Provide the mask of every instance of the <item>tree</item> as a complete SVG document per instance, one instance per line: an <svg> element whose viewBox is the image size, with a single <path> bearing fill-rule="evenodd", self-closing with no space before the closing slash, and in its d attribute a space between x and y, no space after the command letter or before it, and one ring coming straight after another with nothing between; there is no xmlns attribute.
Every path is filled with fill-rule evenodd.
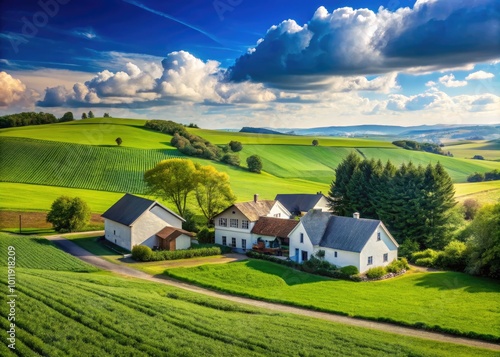
<svg viewBox="0 0 500 357"><path fill-rule="evenodd" d="M79 197L71 198L67 196L60 196L51 204L51 209L46 218L47 222L51 223L57 232L66 231L70 232L81 229L88 224L91 214L90 209L86 203L81 199Z"/></svg>
<svg viewBox="0 0 500 357"><path fill-rule="evenodd" d="M233 166L239 166L240 164L240 160L238 154L227 153L222 156L221 161L222 162L226 163Z"/></svg>
<svg viewBox="0 0 500 357"><path fill-rule="evenodd" d="M180 215L183 216L185 212L188 194L196 188L197 184L196 168L194 164L191 160L183 159L169 159L160 162L153 168L145 172L144 179L148 188L148 193L155 196L174 203Z"/></svg>
<svg viewBox="0 0 500 357"><path fill-rule="evenodd" d="M236 198L232 191L229 181L229 176L225 173L219 172L212 166L202 166L196 171L197 181L197 185L195 191L196 200L203 214L206 218L209 224L213 224L213 218L234 202Z"/></svg>
<svg viewBox="0 0 500 357"><path fill-rule="evenodd" d="M122 143L122 141L121 137L119 137L115 139L115 141L119 147Z"/></svg>
<svg viewBox="0 0 500 357"><path fill-rule="evenodd" d="M476 217L471 225L472 237L467 241L468 261L466 271L473 274L488 276L496 279L500 278L500 203L496 203L498 204L485 206L479 210Z"/></svg>
<svg viewBox="0 0 500 357"><path fill-rule="evenodd" d="M59 120L60 122L64 122L73 121L74 119L73 113L71 112L66 112Z"/></svg>
<svg viewBox="0 0 500 357"><path fill-rule="evenodd" d="M242 150L243 148L243 146L241 142L237 141L230 141L229 144L230 149L234 152L238 152Z"/></svg>
<svg viewBox="0 0 500 357"><path fill-rule="evenodd" d="M94 118L94 115L92 111L89 111L88 114L88 118Z"/></svg>
<svg viewBox="0 0 500 357"><path fill-rule="evenodd" d="M248 169L250 172L261 173L262 167L263 169L263 164L261 158L257 155L251 155L253 156L249 156L246 161L247 163Z"/></svg>
<svg viewBox="0 0 500 357"><path fill-rule="evenodd" d="M470 199L466 199L463 203L464 213L464 218L467 220L472 220L474 219L476 214L480 207L480 203L475 199L469 198Z"/></svg>
<svg viewBox="0 0 500 357"><path fill-rule="evenodd" d="M83 114L82 112L81 119L87 119L87 115L85 112Z"/></svg>
<svg viewBox="0 0 500 357"><path fill-rule="evenodd" d="M103 117L108 118L110 117L109 113L104 113Z"/></svg>
<svg viewBox="0 0 500 357"><path fill-rule="evenodd" d="M335 168L335 179L331 182L328 200L329 200L329 205L336 214L339 215L344 216L352 214L349 200L347 187L353 175L361 160L358 155L352 152Z"/></svg>
<svg viewBox="0 0 500 357"><path fill-rule="evenodd" d="M318 140L316 139L315 138L312 142L313 147L314 146L318 146L319 144Z"/></svg>

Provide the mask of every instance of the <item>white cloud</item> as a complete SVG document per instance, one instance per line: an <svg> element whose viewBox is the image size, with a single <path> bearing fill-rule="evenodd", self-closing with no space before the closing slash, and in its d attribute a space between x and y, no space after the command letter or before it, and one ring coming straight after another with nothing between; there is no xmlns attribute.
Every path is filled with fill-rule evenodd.
<svg viewBox="0 0 500 357"><path fill-rule="evenodd" d="M468 75L465 79L468 80L478 80L489 79L494 77L496 76L492 73L486 72L481 70L476 72L475 72Z"/></svg>
<svg viewBox="0 0 500 357"><path fill-rule="evenodd" d="M429 81L424 85L428 87L433 87L437 86L437 83L433 81Z"/></svg>
<svg viewBox="0 0 500 357"><path fill-rule="evenodd" d="M2 71L0 74L0 108L13 107L32 107L39 93L37 93L27 88L25 84L20 80L11 76L11 75L6 72Z"/></svg>
<svg viewBox="0 0 500 357"><path fill-rule="evenodd" d="M439 82L445 86L448 87L462 87L467 85L467 81L464 81L456 80L453 74L448 74L450 75L446 75L439 78Z"/></svg>

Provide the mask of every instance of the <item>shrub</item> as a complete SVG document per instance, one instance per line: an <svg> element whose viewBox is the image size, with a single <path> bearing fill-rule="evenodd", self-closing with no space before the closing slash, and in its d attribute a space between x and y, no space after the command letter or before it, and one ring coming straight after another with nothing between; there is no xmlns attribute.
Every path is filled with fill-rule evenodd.
<svg viewBox="0 0 500 357"><path fill-rule="evenodd" d="M233 154L227 153L223 155L221 161L227 164L234 166L239 166L240 164L240 160L238 154Z"/></svg>
<svg viewBox="0 0 500 357"><path fill-rule="evenodd" d="M435 258L430 258L426 257L428 258L420 258L416 260L415 261L414 263L419 266L429 267L433 267L435 264Z"/></svg>
<svg viewBox="0 0 500 357"><path fill-rule="evenodd" d="M208 228L204 227L197 235L198 242L201 243L214 243L215 239L215 234L214 230L209 230Z"/></svg>
<svg viewBox="0 0 500 357"><path fill-rule="evenodd" d="M413 240L407 239L401 244L400 245L398 250L398 254L403 257L411 257L414 252L418 251L420 247L419 246L418 242L417 242Z"/></svg>
<svg viewBox="0 0 500 357"><path fill-rule="evenodd" d="M350 276L359 274L359 272L358 268L352 265L348 265L350 266L345 266L340 269L341 272L345 274Z"/></svg>
<svg viewBox="0 0 500 357"><path fill-rule="evenodd" d="M241 142L237 141L230 141L229 144L228 144L232 152L238 152L242 150L243 148L243 146Z"/></svg>
<svg viewBox="0 0 500 357"><path fill-rule="evenodd" d="M447 268L458 271L464 271L466 264L466 247L465 243L457 241L450 242L438 256L435 262L436 265L445 268Z"/></svg>
<svg viewBox="0 0 500 357"><path fill-rule="evenodd" d="M148 246L138 245L137 245L132 248L132 258L137 261L146 262L152 260L153 252Z"/></svg>
<svg viewBox="0 0 500 357"><path fill-rule="evenodd" d="M151 259L149 260L153 261L172 260L191 258L198 257L218 255L222 254L222 249L218 246L203 246L193 245L192 248L184 250L178 250L172 251L164 250L152 252Z"/></svg>
<svg viewBox="0 0 500 357"><path fill-rule="evenodd" d="M249 157L248 157L246 161L247 163L248 169L250 172L261 173L262 167L263 169L263 164L261 158L257 155L253 155Z"/></svg>
<svg viewBox="0 0 500 357"><path fill-rule="evenodd" d="M426 249L426 250L418 252L413 253L411 257L411 261L418 265L417 262L417 260L424 258L428 258L432 260L432 261L435 260L438 254L437 252L432 249Z"/></svg>
<svg viewBox="0 0 500 357"><path fill-rule="evenodd" d="M385 274L386 276L386 271L384 267L373 267L366 272L366 276L370 279L377 279L383 277Z"/></svg>
<svg viewBox="0 0 500 357"><path fill-rule="evenodd" d="M395 259L389 264L385 267L387 272L396 274L401 272L403 270L408 270L409 266L407 261L404 257L402 260L399 260Z"/></svg>

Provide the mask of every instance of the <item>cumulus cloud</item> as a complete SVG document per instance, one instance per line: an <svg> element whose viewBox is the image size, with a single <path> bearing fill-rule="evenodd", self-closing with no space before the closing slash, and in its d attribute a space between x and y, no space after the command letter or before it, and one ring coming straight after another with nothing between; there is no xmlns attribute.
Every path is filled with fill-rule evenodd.
<svg viewBox="0 0 500 357"><path fill-rule="evenodd" d="M494 74L480 70L480 71L475 72L468 75L465 79L468 80L480 80L489 79L494 77Z"/></svg>
<svg viewBox="0 0 500 357"><path fill-rule="evenodd" d="M462 87L467 85L467 81L464 81L456 80L453 74L448 74L450 75L446 75L439 78L439 82L445 86L448 87Z"/></svg>
<svg viewBox="0 0 500 357"><path fill-rule="evenodd" d="M302 26L290 19L271 27L255 47L239 58L230 70L231 80L240 81L250 79L257 82L273 83L276 87L287 80L288 75L303 76L302 83L308 84L308 79L318 75L359 75L383 73L398 71L421 71L441 69L462 66L470 63L498 58L500 51L500 39L498 35L500 3L495 0L450 1L443 0L417 1L413 8L401 8L395 11L390 11L381 7L377 12L366 9L339 8L330 13L323 7L318 8L309 22Z"/></svg>
<svg viewBox="0 0 500 357"><path fill-rule="evenodd" d="M32 106L34 101L39 94L27 88L25 84L20 80L11 76L11 75L6 72L2 71L0 73L0 108L3 108L13 106L24 107L28 107Z"/></svg>

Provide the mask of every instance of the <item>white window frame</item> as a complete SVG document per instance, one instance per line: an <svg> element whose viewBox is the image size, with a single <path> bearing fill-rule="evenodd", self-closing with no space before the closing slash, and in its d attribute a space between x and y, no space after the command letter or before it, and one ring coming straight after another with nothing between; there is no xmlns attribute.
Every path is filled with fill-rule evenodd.
<svg viewBox="0 0 500 357"><path fill-rule="evenodd" d="M384 253L383 256L383 262L388 262L388 253Z"/></svg>
<svg viewBox="0 0 500 357"><path fill-rule="evenodd" d="M227 245L227 237L226 236L222 236L222 245Z"/></svg>
<svg viewBox="0 0 500 357"><path fill-rule="evenodd" d="M373 265L373 256L369 256L368 258L368 262L367 265Z"/></svg>
<svg viewBox="0 0 500 357"><path fill-rule="evenodd" d="M237 238L233 237L231 239L231 247L236 248L236 239Z"/></svg>
<svg viewBox="0 0 500 357"><path fill-rule="evenodd" d="M379 232L377 232L377 241L380 241L381 239L381 233Z"/></svg>
<svg viewBox="0 0 500 357"><path fill-rule="evenodd" d="M300 233L300 243L304 243L304 233Z"/></svg>
<svg viewBox="0 0 500 357"><path fill-rule="evenodd" d="M248 229L249 227L249 221L247 220L242 220L241 223L241 228L244 229Z"/></svg>
<svg viewBox="0 0 500 357"><path fill-rule="evenodd" d="M338 257L338 253L336 250L334 253L334 257L337 258Z"/></svg>
<svg viewBox="0 0 500 357"><path fill-rule="evenodd" d="M242 239L242 244L241 242L242 248L242 249L246 250L246 242L247 240L246 239Z"/></svg>
<svg viewBox="0 0 500 357"><path fill-rule="evenodd" d="M227 227L227 218L221 218L223 217L219 218L219 226L223 227Z"/></svg>
<svg viewBox="0 0 500 357"><path fill-rule="evenodd" d="M238 219L231 218L230 221L230 228L238 228Z"/></svg>

